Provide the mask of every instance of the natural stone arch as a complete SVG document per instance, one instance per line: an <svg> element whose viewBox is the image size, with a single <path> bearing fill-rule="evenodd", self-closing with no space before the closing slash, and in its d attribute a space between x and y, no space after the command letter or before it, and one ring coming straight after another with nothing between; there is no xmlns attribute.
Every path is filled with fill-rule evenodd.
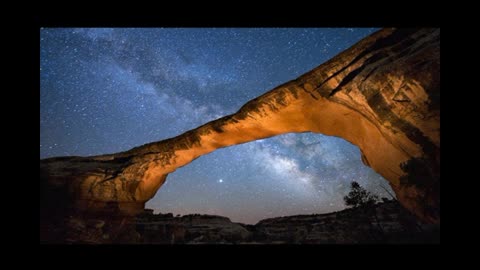
<svg viewBox="0 0 480 270"><path fill-rule="evenodd" d="M235 222L246 224L254 224L261 220L280 216L321 214L345 210L344 196L350 191L351 182L356 181L364 188L383 199L397 200L387 180L362 162L360 149L342 138L309 132L301 133L288 133L216 150L193 161L169 174L165 182L153 197L145 203L145 208L160 214L169 213L184 215L195 213L224 216ZM288 206L278 208L279 201Z"/></svg>
<svg viewBox="0 0 480 270"><path fill-rule="evenodd" d="M384 29L375 33L318 67L296 79L279 86L263 95L248 102L236 113L213 121L173 138L140 146L124 152L90 157L65 157L40 160L41 196L43 213L62 215L67 211L82 209L89 212L110 211L119 211L124 214L133 214L143 208L146 201L152 198L171 172L199 157L220 148L292 132L312 132L341 137L360 148L363 162L388 180L398 199L403 205L425 221L439 222L440 112L439 108L440 68L439 51L440 29Z"/></svg>

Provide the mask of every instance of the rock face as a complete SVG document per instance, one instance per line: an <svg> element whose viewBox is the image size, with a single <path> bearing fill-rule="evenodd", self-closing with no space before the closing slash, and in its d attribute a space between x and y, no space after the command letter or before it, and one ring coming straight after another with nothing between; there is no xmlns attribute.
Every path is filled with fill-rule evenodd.
<svg viewBox="0 0 480 270"><path fill-rule="evenodd" d="M291 132L314 132L343 138L360 148L365 165L369 166L388 180L401 204L426 222L440 223L439 175L440 171L440 29L383 29L364 39L325 63L296 79L279 86L261 96L246 103L237 113L223 117L173 138L140 146L124 152L90 157L63 157L40 160L41 200L42 222L51 222L55 216L59 217L71 212L105 213L118 212L124 215L134 215L143 209L145 202L152 198L171 172L199 157L220 148Z"/></svg>
<svg viewBox="0 0 480 270"><path fill-rule="evenodd" d="M158 244L343 244L366 243L439 243L440 226L421 223L409 212L394 201L390 201L370 207L363 207L325 214L313 215L304 215L281 217L263 220L254 225L248 225L232 222L227 218L219 216L199 215L189 215L181 217L175 217L171 214L145 214L138 217L136 223L136 229L139 235L137 243Z"/></svg>
<svg viewBox="0 0 480 270"><path fill-rule="evenodd" d="M314 244L341 244L364 243L439 243L440 225L431 225L418 222L414 216L394 201L390 201L370 207L362 207L355 209L349 209L332 213L317 215L305 215L274 218L261 221L254 226L254 241L261 243Z"/></svg>
<svg viewBox="0 0 480 270"><path fill-rule="evenodd" d="M229 218L218 216L193 214L175 218L170 214L163 215L159 214L155 215L149 214L138 216L136 223L136 230L141 236L140 243L157 244L219 244L240 243L250 239L252 234L243 224L231 222Z"/></svg>

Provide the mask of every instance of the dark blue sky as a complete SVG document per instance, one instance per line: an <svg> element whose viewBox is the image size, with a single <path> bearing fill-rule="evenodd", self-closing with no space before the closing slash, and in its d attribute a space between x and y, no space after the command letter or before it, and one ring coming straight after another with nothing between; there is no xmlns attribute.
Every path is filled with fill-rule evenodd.
<svg viewBox="0 0 480 270"><path fill-rule="evenodd" d="M106 29L42 28L40 38L40 80L40 158L71 155L87 156L123 151L139 145L172 137L222 116L236 112L243 104L280 84L293 79L319 65L377 29L319 28L186 28ZM345 208L342 199L347 192L352 180L383 196L387 196L379 185L390 188L383 178L361 163L359 149L342 139L309 133L284 135L218 150L197 160L169 175L166 184L146 206L159 212L216 214L230 217L234 221L253 223L268 217L329 212Z"/></svg>

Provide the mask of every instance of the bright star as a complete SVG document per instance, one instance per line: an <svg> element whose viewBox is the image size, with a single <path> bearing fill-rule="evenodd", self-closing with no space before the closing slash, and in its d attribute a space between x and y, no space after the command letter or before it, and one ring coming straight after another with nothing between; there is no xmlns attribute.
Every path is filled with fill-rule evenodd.
<svg viewBox="0 0 480 270"><path fill-rule="evenodd" d="M219 179L218 181L219 183L223 183L223 179Z"/></svg>

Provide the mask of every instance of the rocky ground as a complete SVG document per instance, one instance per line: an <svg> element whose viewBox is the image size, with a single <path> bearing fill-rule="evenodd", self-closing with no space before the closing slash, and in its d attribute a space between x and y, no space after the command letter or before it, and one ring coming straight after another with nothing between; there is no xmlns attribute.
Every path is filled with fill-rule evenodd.
<svg viewBox="0 0 480 270"><path fill-rule="evenodd" d="M136 219L136 230L139 234L137 243L160 244L346 244L369 243L439 243L439 225L426 225L418 221L395 201L389 201L367 208L349 209L337 212L325 214L292 216L267 219L261 221L254 225L248 225L232 222L226 217L196 214L175 217L171 214L154 214L148 210Z"/></svg>
<svg viewBox="0 0 480 270"><path fill-rule="evenodd" d="M324 214L290 216L273 218L262 220L254 225L233 222L227 217L208 215L192 214L183 216L170 214L154 214L153 210L147 209L141 214L135 217L76 214L57 222L55 226L41 226L40 230L46 230L41 235L51 235L45 239L41 239L41 243L94 244L364 244L387 243L397 244L406 243L440 243L440 224L432 225L422 223L395 201L387 201L370 207L362 207Z"/></svg>

